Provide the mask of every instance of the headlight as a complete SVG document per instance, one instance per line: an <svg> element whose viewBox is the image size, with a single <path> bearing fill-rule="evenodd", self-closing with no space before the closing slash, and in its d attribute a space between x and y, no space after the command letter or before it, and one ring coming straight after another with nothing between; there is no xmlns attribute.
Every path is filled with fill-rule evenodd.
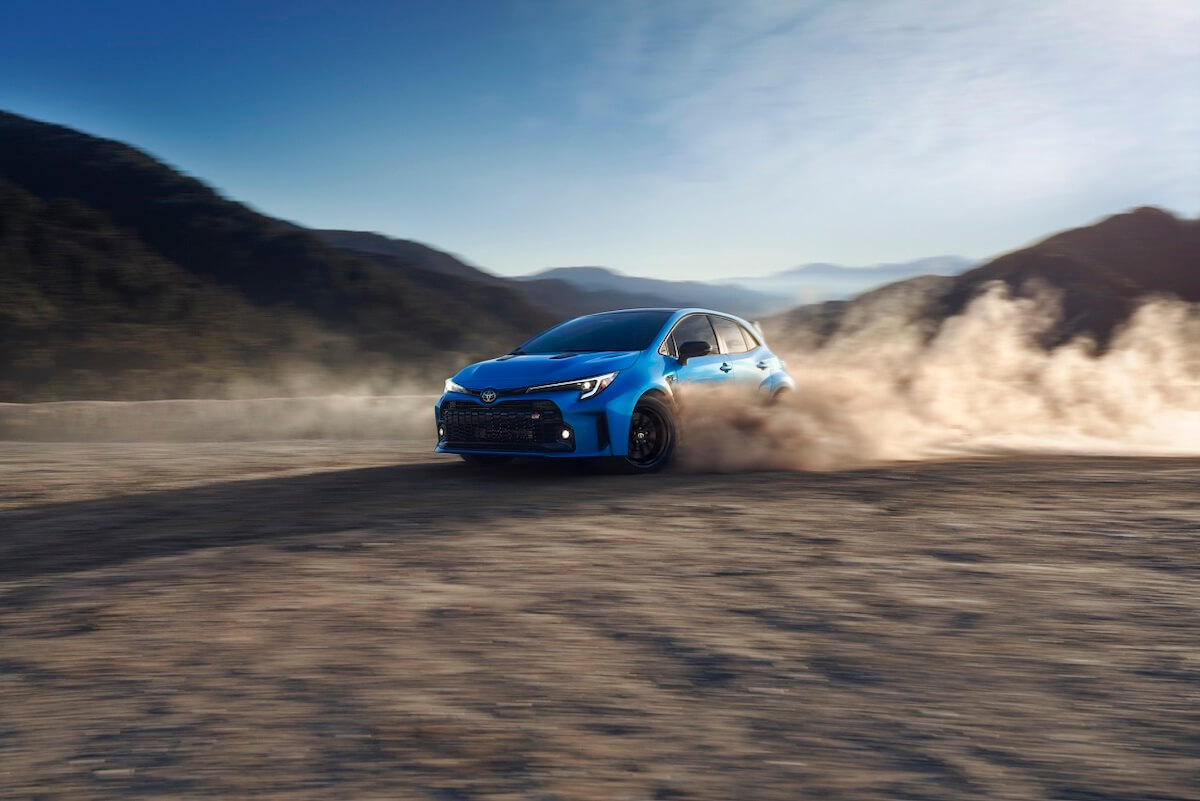
<svg viewBox="0 0 1200 801"><path fill-rule="evenodd" d="M579 400L584 400L597 394L609 386L618 374L616 371L607 374L581 379L531 387L526 392L555 391L577 389L579 393Z"/></svg>
<svg viewBox="0 0 1200 801"><path fill-rule="evenodd" d="M448 378L445 382L444 389L444 393L467 393L467 390L452 379Z"/></svg>

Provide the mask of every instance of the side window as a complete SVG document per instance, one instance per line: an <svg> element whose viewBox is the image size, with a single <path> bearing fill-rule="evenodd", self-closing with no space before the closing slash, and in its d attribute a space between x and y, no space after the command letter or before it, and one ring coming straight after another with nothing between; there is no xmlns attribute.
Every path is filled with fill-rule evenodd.
<svg viewBox="0 0 1200 801"><path fill-rule="evenodd" d="M713 353L719 352L719 347L713 329L705 315L693 315L685 318L676 325L672 335L674 352L678 353L679 346L686 342L693 341L701 341L709 343Z"/></svg>
<svg viewBox="0 0 1200 801"><path fill-rule="evenodd" d="M762 345L760 338L755 333L744 327L742 329L743 337L750 351Z"/></svg>
<svg viewBox="0 0 1200 801"><path fill-rule="evenodd" d="M728 354L737 354L744 353L751 349L743 337L741 326L737 323L727 318L713 316L711 320L725 346L724 352Z"/></svg>

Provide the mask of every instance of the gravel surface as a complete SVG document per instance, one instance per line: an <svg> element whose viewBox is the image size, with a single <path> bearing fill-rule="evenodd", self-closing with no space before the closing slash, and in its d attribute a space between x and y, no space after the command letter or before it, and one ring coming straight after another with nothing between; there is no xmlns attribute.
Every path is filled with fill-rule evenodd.
<svg viewBox="0 0 1200 801"><path fill-rule="evenodd" d="M1031 458L905 464L827 473L609 475L574 466L517 464L482 472L403 441L152 444L0 443L0 798L522 799L1065 799L1072 801L1200 799L1200 459Z"/></svg>

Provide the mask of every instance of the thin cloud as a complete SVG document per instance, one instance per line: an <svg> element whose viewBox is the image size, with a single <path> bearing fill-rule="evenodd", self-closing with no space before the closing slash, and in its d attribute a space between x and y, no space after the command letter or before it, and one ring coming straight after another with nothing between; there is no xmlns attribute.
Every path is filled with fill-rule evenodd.
<svg viewBox="0 0 1200 801"><path fill-rule="evenodd" d="M591 124L606 112L624 116L631 135L655 141L658 154L654 185L640 211L664 222L663 234L682 244L679 227L707 230L701 249L710 253L719 236L765 237L783 258L789 243L795 258L826 256L804 245L833 246L855 228L870 227L877 241L858 250L864 261L958 248L979 255L1063 224L1079 223L1127 204L1160 203L1191 213L1200 202L1196 141L1200 141L1200 4L1185 2L1016 2L997 5L915 0L905 3L637 3L608 5L595 22L606 43L593 62L581 111ZM952 232L967 216L991 221L992 237L956 238ZM808 220L813 230L797 236L797 221Z"/></svg>

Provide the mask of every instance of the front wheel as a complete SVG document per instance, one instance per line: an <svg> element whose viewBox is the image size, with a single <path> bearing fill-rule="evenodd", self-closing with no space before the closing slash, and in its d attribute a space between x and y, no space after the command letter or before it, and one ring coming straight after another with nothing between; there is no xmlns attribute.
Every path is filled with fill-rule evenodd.
<svg viewBox="0 0 1200 801"><path fill-rule="evenodd" d="M658 470L668 462L675 446L676 430L673 412L666 402L650 395L639 401L631 416L626 461L627 466L636 472L647 472Z"/></svg>

